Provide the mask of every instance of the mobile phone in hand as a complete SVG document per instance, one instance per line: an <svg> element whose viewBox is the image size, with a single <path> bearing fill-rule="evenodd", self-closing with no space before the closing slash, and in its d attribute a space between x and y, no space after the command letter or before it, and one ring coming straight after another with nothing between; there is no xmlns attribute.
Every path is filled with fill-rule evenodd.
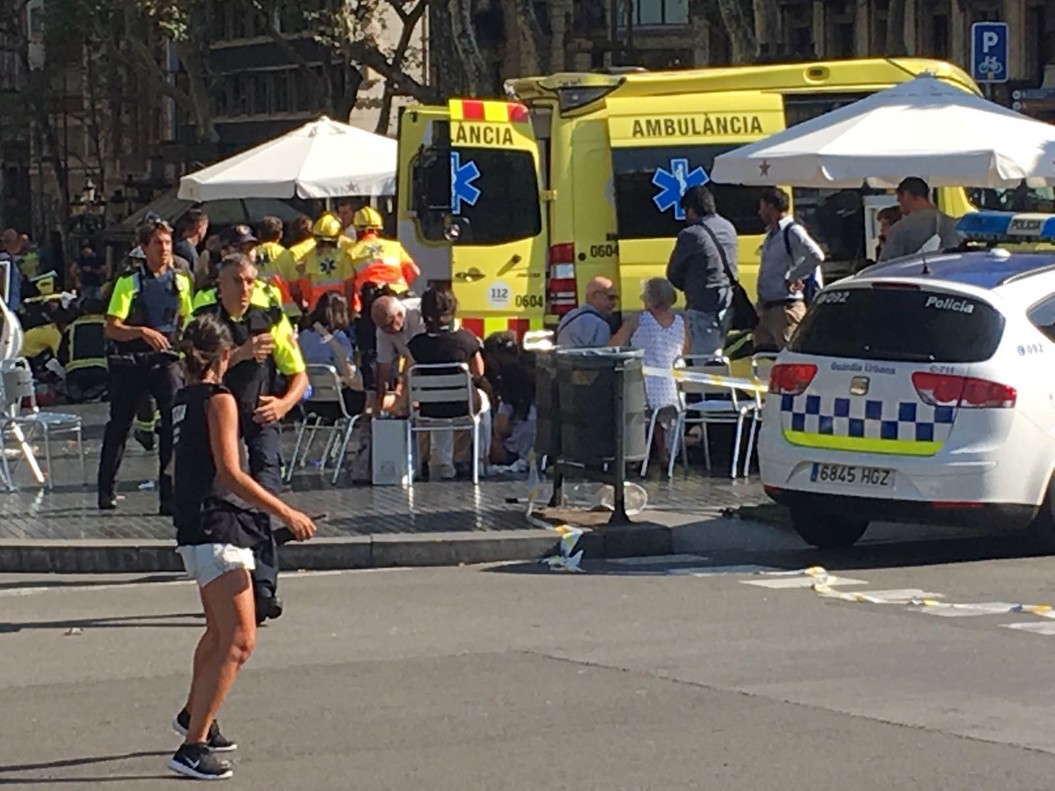
<svg viewBox="0 0 1055 791"><path fill-rule="evenodd" d="M273 536L277 544L282 545L296 540L290 529L285 525L273 531ZM311 520L315 523L325 520L328 514L322 514L310 516Z"/></svg>

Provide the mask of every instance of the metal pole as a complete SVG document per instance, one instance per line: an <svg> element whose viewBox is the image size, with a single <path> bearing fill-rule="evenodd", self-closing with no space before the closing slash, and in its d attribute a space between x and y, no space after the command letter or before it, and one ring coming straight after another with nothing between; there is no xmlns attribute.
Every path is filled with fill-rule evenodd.
<svg viewBox="0 0 1055 791"><path fill-rule="evenodd" d="M614 412L617 425L615 427L615 452L613 476L614 495L613 500L613 512L607 524L610 526L630 524L625 508L625 478L626 466L625 443L625 395L624 391L625 371L625 364L620 362L614 370L615 374Z"/></svg>

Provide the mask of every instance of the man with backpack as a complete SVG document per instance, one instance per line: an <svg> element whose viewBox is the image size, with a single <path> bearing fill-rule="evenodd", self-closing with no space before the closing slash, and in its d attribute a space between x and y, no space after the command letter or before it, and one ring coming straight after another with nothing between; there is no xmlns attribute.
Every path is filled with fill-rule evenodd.
<svg viewBox="0 0 1055 791"><path fill-rule="evenodd" d="M689 188L680 203L685 212L687 224L679 233L666 270L667 279L678 289L684 292L686 305L685 316L689 331L691 354L721 356L732 321L733 289L738 277L738 243L736 229L730 221L718 214L713 194L704 186Z"/></svg>
<svg viewBox="0 0 1055 791"><path fill-rule="evenodd" d="M763 243L758 281L758 325L753 333L755 350L781 350L786 346L795 330L805 315L808 303L820 285L820 265L825 259L824 252L803 226L797 223L788 213L790 204L788 194L780 188L765 188L761 193L758 213L767 226L767 234Z"/></svg>

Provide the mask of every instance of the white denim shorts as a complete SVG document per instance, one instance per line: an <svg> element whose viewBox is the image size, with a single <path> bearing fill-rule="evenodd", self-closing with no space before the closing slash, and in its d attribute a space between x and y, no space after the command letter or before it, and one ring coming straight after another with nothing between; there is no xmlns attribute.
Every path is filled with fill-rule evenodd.
<svg viewBox="0 0 1055 791"><path fill-rule="evenodd" d="M187 573L202 588L229 571L241 569L251 571L256 568L252 550L228 544L211 543L207 544L181 546L177 548L182 558Z"/></svg>

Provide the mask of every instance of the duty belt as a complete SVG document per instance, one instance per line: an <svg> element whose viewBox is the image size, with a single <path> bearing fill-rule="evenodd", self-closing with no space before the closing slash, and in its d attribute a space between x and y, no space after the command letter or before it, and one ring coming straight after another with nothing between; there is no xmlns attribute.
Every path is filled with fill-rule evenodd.
<svg viewBox="0 0 1055 791"><path fill-rule="evenodd" d="M107 360L110 368L147 367L151 367L169 364L179 361L180 356L177 352L171 350L162 352L148 352L116 353L108 355Z"/></svg>

